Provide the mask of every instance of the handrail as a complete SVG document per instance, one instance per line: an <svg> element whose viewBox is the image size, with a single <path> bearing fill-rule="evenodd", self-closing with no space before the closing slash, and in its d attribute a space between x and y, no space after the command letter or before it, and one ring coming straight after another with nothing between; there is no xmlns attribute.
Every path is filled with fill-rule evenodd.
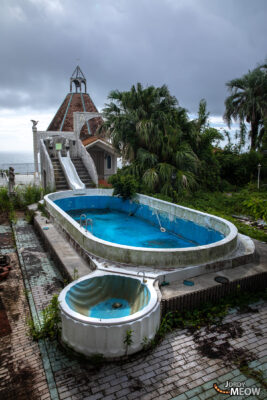
<svg viewBox="0 0 267 400"><path fill-rule="evenodd" d="M40 151L41 165L44 167L42 168L46 167L46 175L47 173L46 182L50 185L51 185L50 189L54 189L56 185L55 184L55 178L53 165L51 159L44 143L44 139L40 139L39 144L40 142ZM41 170L41 174L43 177L43 174Z"/></svg>
<svg viewBox="0 0 267 400"><path fill-rule="evenodd" d="M85 217L85 221L86 219L86 214L81 214L80 217L80 227L82 227L82 217Z"/></svg>
<svg viewBox="0 0 267 400"><path fill-rule="evenodd" d="M88 223L88 221L90 226L91 224L91 230L93 234L93 220L91 218L87 218L86 215L87 214L81 214L80 217L80 226L82 229L83 225L83 221L85 221L85 225L84 227L86 231L87 229ZM84 218L84 219L81 218L85 217Z"/></svg>
<svg viewBox="0 0 267 400"><path fill-rule="evenodd" d="M80 139L78 139L77 142L78 150L78 154L82 159L84 165L93 182L94 182L97 187L98 183L98 176L95 164L91 156L83 145Z"/></svg>

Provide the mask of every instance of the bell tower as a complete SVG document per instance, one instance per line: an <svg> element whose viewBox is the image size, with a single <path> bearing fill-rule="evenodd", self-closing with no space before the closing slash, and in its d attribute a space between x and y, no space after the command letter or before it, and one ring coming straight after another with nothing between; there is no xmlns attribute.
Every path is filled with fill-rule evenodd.
<svg viewBox="0 0 267 400"><path fill-rule="evenodd" d="M84 92L82 93L86 93L86 79L84 75L79 66L80 65L77 65L70 79L70 91L72 94L72 87L73 83L75 86L76 93L78 92L78 88L81 93L82 91L82 83L84 86Z"/></svg>

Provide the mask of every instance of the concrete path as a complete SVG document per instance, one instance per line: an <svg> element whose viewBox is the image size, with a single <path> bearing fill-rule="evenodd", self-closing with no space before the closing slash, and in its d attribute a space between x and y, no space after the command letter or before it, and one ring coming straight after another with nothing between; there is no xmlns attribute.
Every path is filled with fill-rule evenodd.
<svg viewBox="0 0 267 400"><path fill-rule="evenodd" d="M244 389L255 388L260 390L259 395L239 396L234 398L265 399L267 394L258 378L267 379L267 302L262 301L255 305L252 312L240 314L234 310L224 320L220 327L201 328L196 334L191 334L186 330L177 330L169 334L156 349L147 353L143 352L134 356L128 362L106 363L102 366L73 358L64 352L56 342L45 341L39 344L50 393L51 399L65 399L69 400L88 399L124 399L128 400L135 399L185 400L226 399L230 396L217 393L213 387L214 382L223 390L227 380L240 385L245 385ZM63 283L62 278L55 265L43 248L32 227L23 220L19 220L15 227L16 242L26 286L29 296L31 311L37 322L40 315L41 309L46 306L53 295L61 289ZM254 379L244 376L236 366L236 360L243 359L249 361L250 373L254 371Z"/></svg>

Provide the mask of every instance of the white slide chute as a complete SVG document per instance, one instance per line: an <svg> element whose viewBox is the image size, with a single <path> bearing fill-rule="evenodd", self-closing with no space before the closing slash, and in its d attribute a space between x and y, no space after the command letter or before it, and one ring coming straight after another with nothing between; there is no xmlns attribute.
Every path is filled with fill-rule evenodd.
<svg viewBox="0 0 267 400"><path fill-rule="evenodd" d="M70 188L73 190L81 189L85 189L85 185L80 179L77 172L75 167L71 160L70 155L68 150L67 155L68 156L64 157L61 155L61 151L59 151L58 154L59 160L63 170L65 176Z"/></svg>

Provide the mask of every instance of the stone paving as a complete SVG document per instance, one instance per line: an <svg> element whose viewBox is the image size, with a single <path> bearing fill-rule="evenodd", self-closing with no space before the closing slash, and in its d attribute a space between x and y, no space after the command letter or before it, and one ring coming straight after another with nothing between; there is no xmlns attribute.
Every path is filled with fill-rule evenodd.
<svg viewBox="0 0 267 400"><path fill-rule="evenodd" d="M0 296L6 312L11 329L11 333L4 335L0 338L0 399L10 400L17 399L25 400L50 399L50 395L40 355L38 344L30 339L27 334L28 331L27 320L30 316L29 308L25 294L25 289L18 261L13 239L12 231L9 225L0 225L0 253L8 255L11 259L12 268L7 279L4 281L0 282Z"/></svg>
<svg viewBox="0 0 267 400"><path fill-rule="evenodd" d="M185 400L226 399L230 396L217 393L213 387L214 382L223 390L226 381L240 383L245 382L246 388L252 387L261 389L260 394L239 396L233 398L266 399L267 393L259 382L242 374L235 364L236 358L249 360L250 371L258 371L258 375L263 379L267 377L267 303L262 301L255 304L244 313L239 313L234 310L224 319L222 326L217 330L213 327L200 329L196 334L192 334L185 330L178 330L167 335L165 339L153 351L141 353L133 356L126 362L112 362L101 365L87 361L75 358L64 351L59 344L55 342L43 341L39 343L51 399L84 400L103 399L109 400L116 399L158 399L166 400L170 399ZM15 227L16 242L32 314L35 321L39 321L41 309L47 305L53 294L59 291L63 284L63 280L54 263L44 250L32 227L23 220L19 220Z"/></svg>

